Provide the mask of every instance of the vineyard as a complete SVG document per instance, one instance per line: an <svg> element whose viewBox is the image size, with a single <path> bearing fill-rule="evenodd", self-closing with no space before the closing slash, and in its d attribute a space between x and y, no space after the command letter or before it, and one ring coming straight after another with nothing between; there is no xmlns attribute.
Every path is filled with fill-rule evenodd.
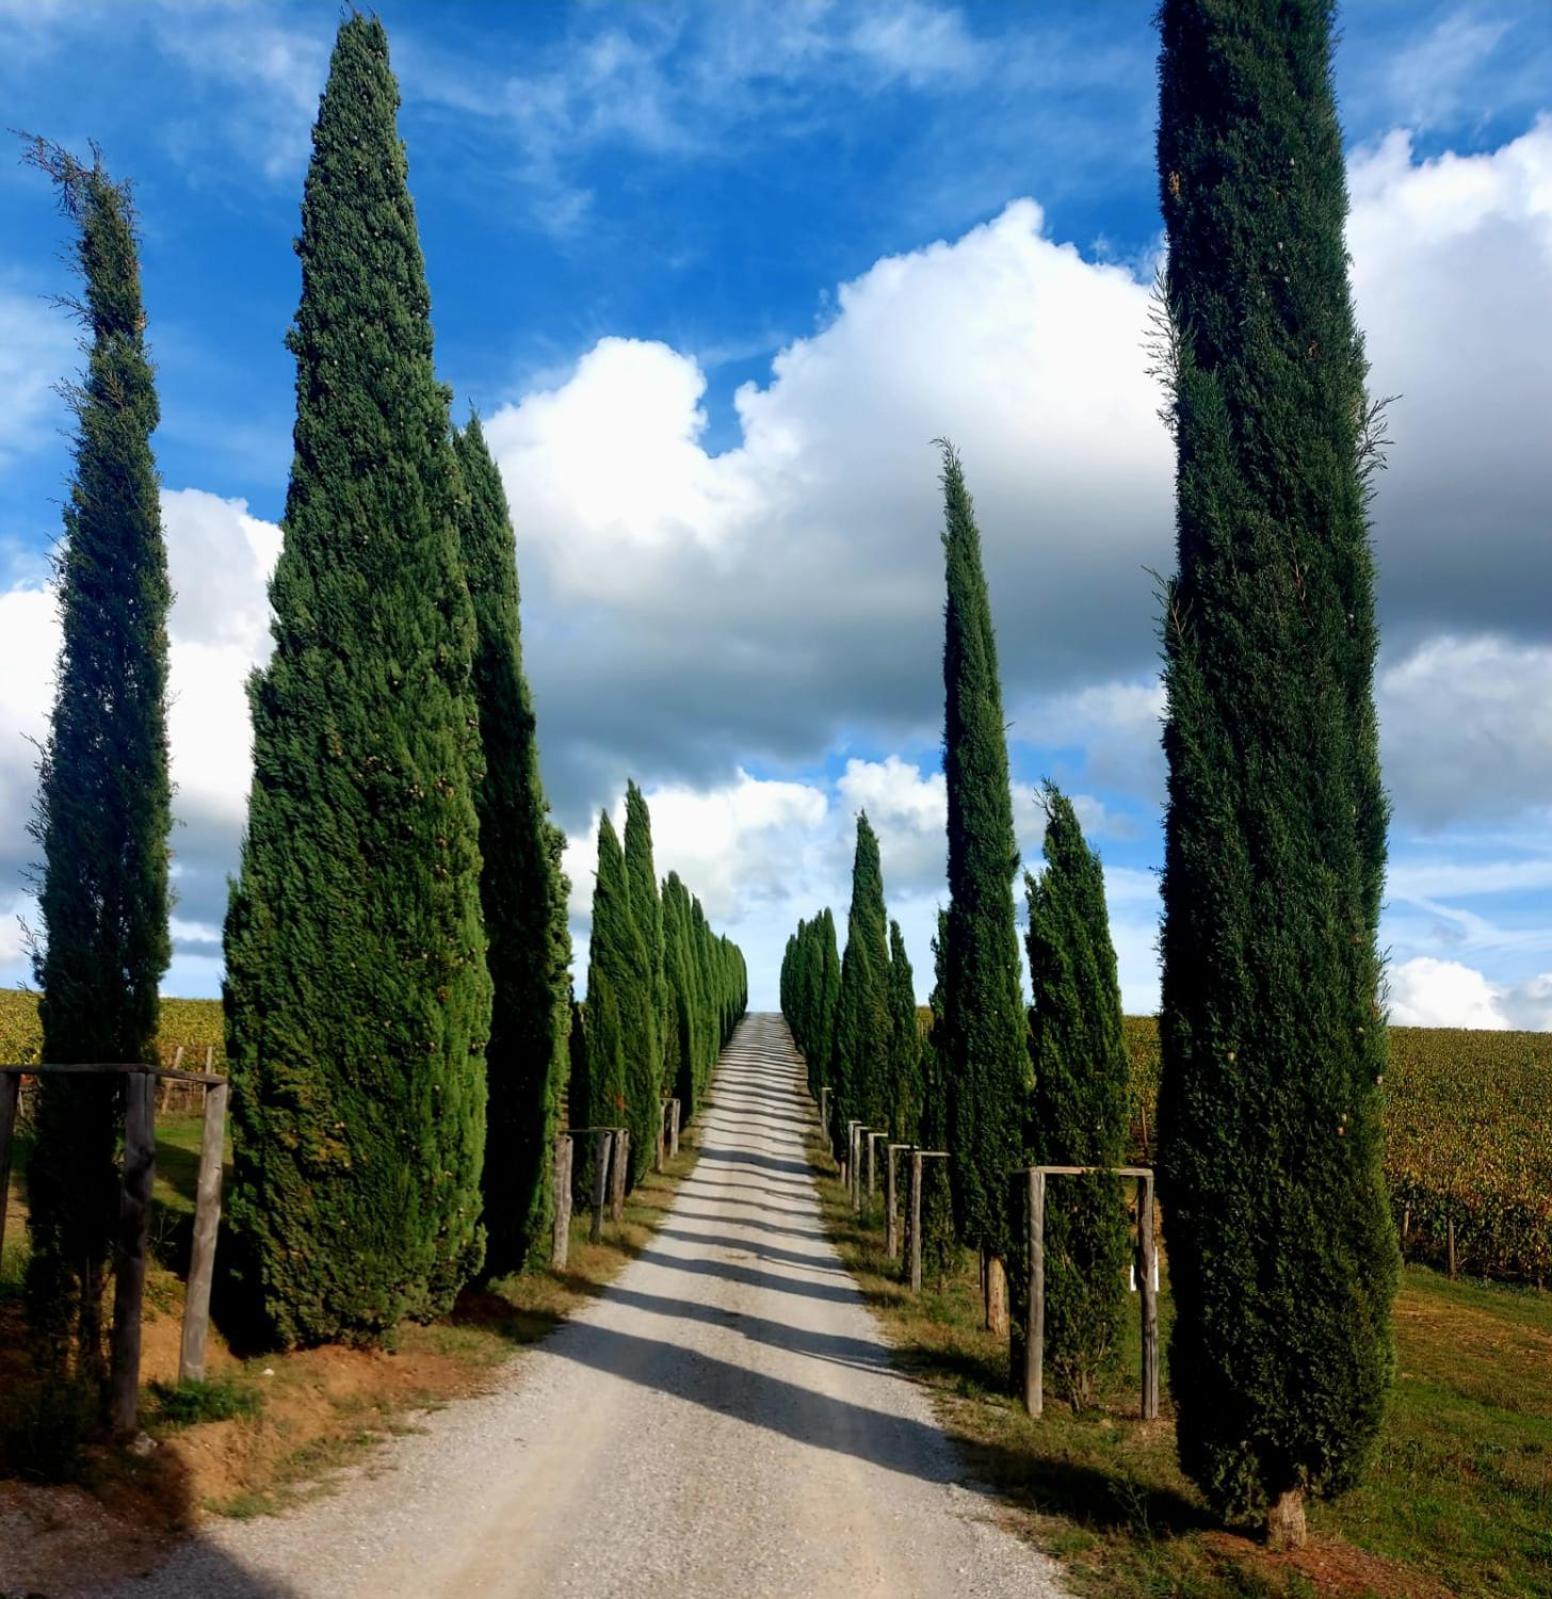
<svg viewBox="0 0 1552 1599"><path fill-rule="evenodd" d="M1386 1174L1406 1259L1445 1267L1453 1221L1457 1268L1475 1275L1541 1284L1552 1274L1552 1132L1544 1112L1552 1087L1552 1034L1393 1027L1389 1030L1390 1062L1386 1077ZM1132 1135L1139 1159L1151 1156L1159 1069L1158 1032L1154 1018L1132 1017L1126 1023L1132 1066Z"/></svg>
<svg viewBox="0 0 1552 1599"><path fill-rule="evenodd" d="M222 1008L219 999L161 999L160 1024L156 1048L162 1063L170 1064L180 1046L185 1050L185 1064L204 1069L205 1050L213 1049L212 1070L224 1071L226 1062ZM39 1060L41 1037L36 994L22 990L0 989L0 1064L26 1064Z"/></svg>

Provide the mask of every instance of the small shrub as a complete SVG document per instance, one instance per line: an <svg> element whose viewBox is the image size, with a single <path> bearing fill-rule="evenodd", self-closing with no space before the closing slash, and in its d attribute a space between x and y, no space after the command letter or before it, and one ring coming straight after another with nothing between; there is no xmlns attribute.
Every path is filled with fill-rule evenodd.
<svg viewBox="0 0 1552 1599"><path fill-rule="evenodd" d="M99 1406L96 1388L89 1383L32 1381L10 1388L0 1399L0 1466L8 1473L39 1482L54 1483L76 1481L86 1465L86 1446L98 1431Z"/></svg>
<svg viewBox="0 0 1552 1599"><path fill-rule="evenodd" d="M174 1428L256 1414L261 1407L261 1395L251 1386L231 1378L216 1378L202 1381L183 1380L173 1384L154 1383L149 1386L156 1407L152 1419L163 1426Z"/></svg>

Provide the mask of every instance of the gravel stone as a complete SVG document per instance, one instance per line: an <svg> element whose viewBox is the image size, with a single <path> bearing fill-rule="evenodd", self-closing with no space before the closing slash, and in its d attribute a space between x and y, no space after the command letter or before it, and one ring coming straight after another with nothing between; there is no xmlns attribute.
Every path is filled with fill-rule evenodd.
<svg viewBox="0 0 1552 1599"><path fill-rule="evenodd" d="M496 1392L450 1406L346 1476L341 1489L276 1518L209 1523L157 1573L99 1592L120 1599L523 1599L560 1595L589 1599L874 1599L1058 1599L1066 1593L1055 1565L1000 1524L996 1503L969 1478L920 1387L892 1368L888 1345L824 1234L803 1140L813 1115L799 1061L781 1017L749 1016L724 1054L701 1126L701 1155L657 1237L585 1311L517 1360Z"/></svg>

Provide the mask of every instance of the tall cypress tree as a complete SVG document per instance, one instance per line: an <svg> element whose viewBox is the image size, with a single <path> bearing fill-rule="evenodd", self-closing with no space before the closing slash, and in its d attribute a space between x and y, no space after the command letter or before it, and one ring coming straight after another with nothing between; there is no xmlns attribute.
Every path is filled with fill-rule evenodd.
<svg viewBox="0 0 1552 1599"><path fill-rule="evenodd" d="M1087 846L1070 800L1049 782L1046 786L1045 871L1038 880L1026 876L1029 912L1027 943L1031 986L1030 1043L1034 1074L1028 1142L1031 1157L1041 1164L1116 1167L1125 1161L1130 1068L1100 860ZM1120 1178L1095 1174L1063 1179L1048 1190L1046 1206L1046 1359L1058 1388L1078 1410L1091 1404L1098 1381L1119 1349L1126 1295L1124 1280L1130 1247L1127 1211Z"/></svg>
<svg viewBox="0 0 1552 1599"><path fill-rule="evenodd" d="M674 1062L673 1094L681 1100L681 1117L687 1122L696 1109L697 1085L695 1076L697 992L690 942L691 936L689 896L677 874L672 871L662 885L661 897L664 922L665 978L669 1001L669 1023L674 1043L665 1049L665 1056Z"/></svg>
<svg viewBox="0 0 1552 1599"><path fill-rule="evenodd" d="M621 1020L625 1048L633 1181L649 1170L660 1133L663 1059L660 1024L663 1007L661 910L652 851L649 810L639 788L632 780L627 787L623 852L629 913L640 942L640 967L635 970L628 1004L622 1005Z"/></svg>
<svg viewBox="0 0 1552 1599"><path fill-rule="evenodd" d="M841 965L831 1077L835 1090L835 1118L842 1133L850 1119L859 1119L874 1127L883 1127L889 1112L884 1091L890 1051L891 1026L888 1000L889 960L887 922L877 837L864 812L858 812L847 942Z"/></svg>
<svg viewBox="0 0 1552 1599"><path fill-rule="evenodd" d="M1375 1442L1393 1366L1389 1320L1399 1258L1381 1173L1381 1081L1386 1051L1376 939L1388 820L1379 774L1373 691L1376 627L1364 476L1372 461L1365 360L1347 289L1345 167L1333 92L1330 0L1163 0L1158 161L1169 248L1167 286L1177 466L1178 573L1168 588L1164 634L1169 792L1165 848L1160 1171L1177 1315L1169 1360L1182 1465L1224 1515L1268 1514L1268 1532L1283 1542L1302 1539L1305 1495L1337 1493L1357 1480Z"/></svg>
<svg viewBox="0 0 1552 1599"><path fill-rule="evenodd" d="M943 540L946 562L944 763L947 787L949 908L945 932L941 1055L947 1104L949 1165L960 1239L987 1257L987 1325L1005 1331L1004 1265L1010 1248L1009 1199L1011 1174L1021 1158L1020 1120L1028 1079L1026 1020L1022 1003L1012 884L1018 863L996 647L973 507L956 453L945 443L942 458L946 514Z"/></svg>
<svg viewBox="0 0 1552 1599"><path fill-rule="evenodd" d="M889 1003L891 1026L889 1082L891 1109L889 1128L895 1140L915 1141L919 1130L923 1090L922 1067L923 1047L917 1012L913 975L898 922L890 921Z"/></svg>
<svg viewBox="0 0 1552 1599"><path fill-rule="evenodd" d="M599 815L597 870L592 906L587 991L587 1101L584 1114L572 1113L577 1125L609 1126L628 1125L628 1079L623 1032L632 1001L627 997L635 969L645 957L631 917L623 853L613 824L606 810Z"/></svg>
<svg viewBox="0 0 1552 1599"><path fill-rule="evenodd" d="M819 915L817 926L818 961L815 979L816 1031L815 1052L820 1070L829 1082L828 1067L832 1056L840 994L841 958L837 938L834 915L828 906Z"/></svg>
<svg viewBox="0 0 1552 1599"><path fill-rule="evenodd" d="M62 641L50 735L42 761L35 833L44 855L39 901L47 941L37 954L43 1059L51 1063L155 1062L159 982L170 956L167 891L170 796L165 715L169 587L151 435L159 416L152 369L146 350L134 215L128 187L112 182L98 157L90 167L39 139L28 158L54 180L62 208L79 230L75 256L86 287L77 310L90 335L87 372L69 394L77 422L74 475L64 513L65 540L58 562ZM115 1152L120 1102L117 1084L105 1077L43 1075L37 1096L36 1147L29 1173L29 1323L39 1347L57 1374L73 1337L80 1374L93 1381L102 1375L101 1290L118 1206Z"/></svg>
<svg viewBox="0 0 1552 1599"><path fill-rule="evenodd" d="M673 1079L666 1075L666 1052L664 1041L668 1028L669 1007L665 974L666 955L663 910L655 867L649 807L637 783L628 780L623 845L631 897L632 910L647 946L651 965L651 986L655 1023L655 1037L659 1051L657 1078L659 1096Z"/></svg>
<svg viewBox="0 0 1552 1599"><path fill-rule="evenodd" d="M558 986L552 930L557 895L551 825L541 779L533 702L522 664L515 542L504 488L476 415L454 440L461 483L458 524L461 558L476 622L474 682L485 771L476 793L482 858L481 899L493 993L487 1068L487 1131L482 1183L487 1247L484 1271L491 1276L521 1269L534 1246L548 1247L552 1209L552 1148L567 1063L565 1022L570 985Z"/></svg>
<svg viewBox="0 0 1552 1599"><path fill-rule="evenodd" d="M480 1189L491 990L481 918L476 793L482 771L472 676L476 626L459 559L447 396L434 377L428 294L396 118L398 96L381 23L355 14L341 24L316 125L301 217L302 298L288 342L297 362L295 452L284 517L284 545L272 585L274 657L251 683L255 762L247 834L226 928L228 1050L234 1087L235 1175L229 1213L262 1309L281 1343L380 1340L400 1318L437 1315L481 1262Z"/></svg>

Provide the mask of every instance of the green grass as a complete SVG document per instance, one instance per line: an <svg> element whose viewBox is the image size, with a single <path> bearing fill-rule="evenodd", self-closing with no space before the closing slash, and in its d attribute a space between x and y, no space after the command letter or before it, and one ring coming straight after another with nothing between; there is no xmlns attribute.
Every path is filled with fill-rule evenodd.
<svg viewBox="0 0 1552 1599"><path fill-rule="evenodd" d="M977 1274L966 1260L916 1299L901 1285L876 1227L859 1225L836 1181L821 1182L827 1222L845 1260L897 1346L900 1361L927 1385L977 1475L995 1485L1041 1546L1064 1561L1076 1592L1116 1599L1295 1599L1301 1595L1489 1595L1512 1599L1552 1599L1552 1295L1495 1284L1449 1280L1420 1266L1406 1268L1397 1307L1398 1378L1381 1444L1365 1484L1344 1500L1313 1508L1311 1549L1303 1557L1279 1558L1216 1525L1176 1464L1170 1407L1158 1423L1138 1419L1136 1323L1098 1410L1079 1417L1057 1401L1035 1422L1008 1395L1007 1350L983 1330ZM1160 1321L1167 1328L1172 1308L1165 1284Z"/></svg>
<svg viewBox="0 0 1552 1599"><path fill-rule="evenodd" d="M148 1430L171 1430L203 1422L228 1420L238 1416L255 1416L261 1408L261 1395L250 1383L229 1377L219 1377L200 1381L186 1379L170 1384L153 1382L149 1386L151 1404L145 1419Z"/></svg>

